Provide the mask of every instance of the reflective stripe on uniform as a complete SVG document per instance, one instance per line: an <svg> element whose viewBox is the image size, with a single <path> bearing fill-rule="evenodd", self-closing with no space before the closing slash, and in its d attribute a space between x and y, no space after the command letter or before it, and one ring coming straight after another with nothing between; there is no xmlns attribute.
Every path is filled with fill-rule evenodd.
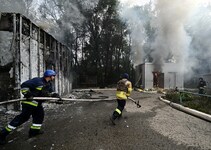
<svg viewBox="0 0 211 150"><path fill-rule="evenodd" d="M43 87L44 86L40 86L36 87L36 89L41 91Z"/></svg>
<svg viewBox="0 0 211 150"><path fill-rule="evenodd" d="M27 104L37 107L38 106L38 102L34 101L21 101L21 103Z"/></svg>
<svg viewBox="0 0 211 150"><path fill-rule="evenodd" d="M116 91L116 95L117 99L121 99L119 100L123 99L126 100L127 99L126 92L122 91Z"/></svg>
<svg viewBox="0 0 211 150"><path fill-rule="evenodd" d="M23 93L27 93L29 90L29 88L21 88L21 92Z"/></svg>
<svg viewBox="0 0 211 150"><path fill-rule="evenodd" d="M119 114L121 114L121 111L117 108L114 110Z"/></svg>
<svg viewBox="0 0 211 150"><path fill-rule="evenodd" d="M11 132L13 130L11 129L6 126L5 129L9 132Z"/></svg>
<svg viewBox="0 0 211 150"><path fill-rule="evenodd" d="M32 124L30 128L33 129L39 129L37 130L41 129L42 124Z"/></svg>
<svg viewBox="0 0 211 150"><path fill-rule="evenodd" d="M8 124L5 128L6 130L10 132L15 129L16 129L16 127L9 125Z"/></svg>

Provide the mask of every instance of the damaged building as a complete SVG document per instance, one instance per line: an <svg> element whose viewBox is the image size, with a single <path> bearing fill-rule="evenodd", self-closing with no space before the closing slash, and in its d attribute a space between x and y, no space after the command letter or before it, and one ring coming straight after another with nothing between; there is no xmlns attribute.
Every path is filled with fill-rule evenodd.
<svg viewBox="0 0 211 150"><path fill-rule="evenodd" d="M7 100L21 97L20 91L20 87L21 83L25 81L34 77L39 77L43 76L43 72L47 69L54 69L57 73L56 80L54 81L55 87L55 91L62 95L68 94L71 91L72 87L71 71L72 57L71 50L64 45L58 41L52 36L39 27L23 15L16 13L0 13L0 79L0 101L4 101Z"/></svg>
<svg viewBox="0 0 211 150"><path fill-rule="evenodd" d="M162 69L162 71L155 71L153 63L144 63L139 65L135 67L136 72L135 77L136 77L135 81L136 80L135 86L140 87L144 89L162 88L165 89L175 89L176 87L179 89L183 89L184 87L184 81L183 74L181 73L179 65L176 63L164 63Z"/></svg>

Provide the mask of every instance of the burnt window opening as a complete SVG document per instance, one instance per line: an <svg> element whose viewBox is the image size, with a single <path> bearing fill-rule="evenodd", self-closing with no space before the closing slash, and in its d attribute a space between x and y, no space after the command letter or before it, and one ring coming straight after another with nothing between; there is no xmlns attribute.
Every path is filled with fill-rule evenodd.
<svg viewBox="0 0 211 150"><path fill-rule="evenodd" d="M38 30L39 30L33 23L32 26L32 34L31 35L33 39L37 40L38 34Z"/></svg>
<svg viewBox="0 0 211 150"><path fill-rule="evenodd" d="M49 34L46 34L46 39L45 37L46 43L46 48L49 49L50 49L51 37Z"/></svg>
<svg viewBox="0 0 211 150"><path fill-rule="evenodd" d="M40 30L40 43L44 44L44 31L42 30Z"/></svg>
<svg viewBox="0 0 211 150"><path fill-rule="evenodd" d="M24 18L22 18L22 34L27 35L25 36L30 36L30 21Z"/></svg>
<svg viewBox="0 0 211 150"><path fill-rule="evenodd" d="M51 35L50 37L50 42L49 46L52 52L53 51L53 47L54 49L53 44L55 40Z"/></svg>
<svg viewBox="0 0 211 150"><path fill-rule="evenodd" d="M3 31L8 31L12 32L13 30L13 14L3 13L1 13L0 26L0 30Z"/></svg>

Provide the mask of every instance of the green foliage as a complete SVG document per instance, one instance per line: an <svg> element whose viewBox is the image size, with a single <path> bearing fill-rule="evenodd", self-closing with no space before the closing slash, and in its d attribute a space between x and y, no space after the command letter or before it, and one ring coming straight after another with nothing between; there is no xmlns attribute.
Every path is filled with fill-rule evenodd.
<svg viewBox="0 0 211 150"><path fill-rule="evenodd" d="M164 98L168 100L173 102L178 103L180 99L180 94L178 92L174 92L170 91L171 92L167 92Z"/></svg>
<svg viewBox="0 0 211 150"><path fill-rule="evenodd" d="M129 42L128 44L128 37L129 33L125 23L123 23L118 15L117 9L119 1L117 0L105 0L89 1L95 4L90 7L85 7L89 0L84 1L78 0L43 0L43 1L39 8L42 18L52 24L51 33L58 39L69 47L73 53L72 54L73 69L79 77L82 76L87 76L85 77L93 76L97 78L98 86L104 85L107 86L113 84L117 82L119 78L121 73L126 72L132 77L134 73L132 64L131 59L131 47Z"/></svg>
<svg viewBox="0 0 211 150"><path fill-rule="evenodd" d="M125 39L126 34L126 27L124 23L120 21L117 11L117 0L99 0L98 5L94 9L92 13L90 10L88 16L86 12L83 13L86 17L85 25L86 31L89 36L88 43L87 41L83 49L84 54L81 63L81 67L82 73L88 76L94 72L95 75L97 75L99 85L105 84L105 86L116 83L119 78L120 74L124 72L128 72L131 76L132 69L132 65L130 59L130 48L127 43ZM91 67L92 69L88 68Z"/></svg>
<svg viewBox="0 0 211 150"><path fill-rule="evenodd" d="M188 107L192 109L193 109L209 114L211 114L211 98L206 97L204 96L200 96L194 95L190 93L181 93L172 91L168 91L170 92L167 92L164 98L172 102L180 104L186 107ZM182 103L180 103L180 98L182 98Z"/></svg>

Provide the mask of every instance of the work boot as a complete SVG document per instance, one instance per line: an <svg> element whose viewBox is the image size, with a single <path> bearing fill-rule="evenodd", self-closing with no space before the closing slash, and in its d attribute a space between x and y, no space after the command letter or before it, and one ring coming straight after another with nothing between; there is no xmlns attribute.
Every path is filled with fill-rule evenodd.
<svg viewBox="0 0 211 150"><path fill-rule="evenodd" d="M44 134L44 131L40 130L36 130L30 129L29 132L29 138L31 138L41 134Z"/></svg>
<svg viewBox="0 0 211 150"><path fill-rule="evenodd" d="M110 120L113 125L116 125L115 120L111 115Z"/></svg>

